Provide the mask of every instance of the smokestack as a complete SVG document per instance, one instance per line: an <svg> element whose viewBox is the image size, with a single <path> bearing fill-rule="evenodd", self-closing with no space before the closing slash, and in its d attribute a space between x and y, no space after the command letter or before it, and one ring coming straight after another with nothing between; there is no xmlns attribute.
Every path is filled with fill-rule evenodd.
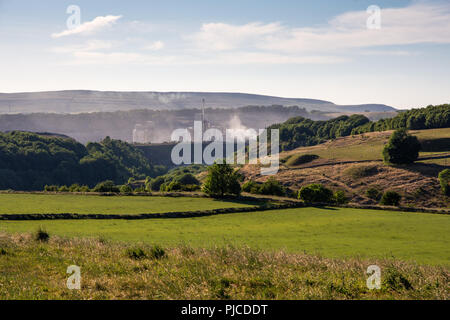
<svg viewBox="0 0 450 320"><path fill-rule="evenodd" d="M203 97L202 102L202 126L204 126L205 122L205 110L204 112L205 106L205 100Z"/></svg>

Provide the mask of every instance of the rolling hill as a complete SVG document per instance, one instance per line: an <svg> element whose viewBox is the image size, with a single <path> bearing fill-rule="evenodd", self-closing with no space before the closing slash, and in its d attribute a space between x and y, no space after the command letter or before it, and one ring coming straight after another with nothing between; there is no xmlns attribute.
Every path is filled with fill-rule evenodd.
<svg viewBox="0 0 450 320"><path fill-rule="evenodd" d="M391 166L385 165L382 160L382 150L392 131L373 132L337 138L315 146L297 148L280 154L281 164L280 169L275 178L284 185L294 190L298 190L305 185L313 183L320 183L334 190L343 190L351 202L362 204L374 204L378 202L366 196L366 191L370 188L374 188L380 191L393 190L398 192L403 196L402 205L420 207L449 207L449 202L442 194L438 179L438 173L444 169L450 167L450 127L441 129L411 130L410 133L418 137L422 147L418 161L413 165ZM268 176L261 176L259 167L252 165L246 165L240 170L246 179L261 182L266 180ZM316 155L305 162L303 155Z"/></svg>
<svg viewBox="0 0 450 320"><path fill-rule="evenodd" d="M291 106L296 105L309 111L314 110L325 112L386 112L395 111L394 107L378 104L348 105L337 105L329 101L299 98L285 98L261 95L241 93L188 92L111 92L80 90L66 91L7 93L0 93L0 113L70 113L123 111L141 109L166 110L177 110L200 107L203 97L206 101L206 108L235 108L252 105L266 106L275 105Z"/></svg>

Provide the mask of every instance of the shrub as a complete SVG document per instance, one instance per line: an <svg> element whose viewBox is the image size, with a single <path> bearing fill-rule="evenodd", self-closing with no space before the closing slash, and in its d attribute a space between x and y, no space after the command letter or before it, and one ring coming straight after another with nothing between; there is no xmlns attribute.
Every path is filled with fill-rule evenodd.
<svg viewBox="0 0 450 320"><path fill-rule="evenodd" d="M346 196L345 192L341 190L339 190L335 192L333 196L334 202L338 204L344 204L348 202L348 198Z"/></svg>
<svg viewBox="0 0 450 320"><path fill-rule="evenodd" d="M138 247L130 248L126 250L126 254L130 259L139 260L145 259L148 258L158 260L166 256L166 254L165 250L161 247L157 245L155 245L150 248L147 252L141 248Z"/></svg>
<svg viewBox="0 0 450 320"><path fill-rule="evenodd" d="M366 190L366 196L371 199L376 200L378 200L377 201L381 199L382 193L377 189L372 187Z"/></svg>
<svg viewBox="0 0 450 320"><path fill-rule="evenodd" d="M319 158L319 156L312 154L301 154L299 155L293 155L286 160L286 165L289 166L295 166L308 163L313 161Z"/></svg>
<svg viewBox="0 0 450 320"><path fill-rule="evenodd" d="M242 191L255 194L259 194L260 192L260 186L262 185L257 183L257 182L250 180L249 180L242 185Z"/></svg>
<svg viewBox="0 0 450 320"><path fill-rule="evenodd" d="M161 176L159 177L157 177L151 180L149 184L149 189L152 191L160 191L161 187L161 185L165 183L165 178Z"/></svg>
<svg viewBox="0 0 450 320"><path fill-rule="evenodd" d="M391 136L387 144L383 150L383 158L386 163L395 164L408 164L412 163L417 160L421 146L417 138L408 134L406 129L397 129Z"/></svg>
<svg viewBox="0 0 450 320"><path fill-rule="evenodd" d="M57 187L59 186L53 185L45 185L44 190L48 192L57 192L59 188Z"/></svg>
<svg viewBox="0 0 450 320"><path fill-rule="evenodd" d="M57 190L60 192L68 192L70 191L68 187L64 185L62 186Z"/></svg>
<svg viewBox="0 0 450 320"><path fill-rule="evenodd" d="M450 169L444 169L444 170L440 172L438 177L439 179L441 188L443 192L446 196L450 196Z"/></svg>
<svg viewBox="0 0 450 320"><path fill-rule="evenodd" d="M254 194L272 195L279 196L284 196L288 195L292 193L292 191L284 187L280 182L276 180L272 177L271 177L263 183L258 183L251 180L247 181L242 187L242 191Z"/></svg>
<svg viewBox="0 0 450 320"><path fill-rule="evenodd" d="M120 193L124 194L128 194L133 192L133 190L130 185L126 184L128 185L122 185L120 188Z"/></svg>
<svg viewBox="0 0 450 320"><path fill-rule="evenodd" d="M397 291L403 289L409 290L412 289L412 285L408 279L399 271L395 268L393 267L389 267L385 272L384 279L383 283L386 288Z"/></svg>
<svg viewBox="0 0 450 320"><path fill-rule="evenodd" d="M37 241L44 242L48 242L48 241L50 237L49 233L42 228L40 227L37 231L35 235L35 240Z"/></svg>
<svg viewBox="0 0 450 320"><path fill-rule="evenodd" d="M167 182L162 185L161 187L161 191L169 192L172 191L181 191L183 187L181 183L177 181L170 181L172 182Z"/></svg>
<svg viewBox="0 0 450 320"><path fill-rule="evenodd" d="M80 187L79 191L82 192L90 192L90 190L89 186L85 185L84 185Z"/></svg>
<svg viewBox="0 0 450 320"><path fill-rule="evenodd" d="M144 186L139 186L141 187L138 187L135 189L134 190L135 193L145 193L145 191L146 191Z"/></svg>
<svg viewBox="0 0 450 320"><path fill-rule="evenodd" d="M116 193L120 191L118 187L116 186L115 185L113 181L109 180L98 183L94 188L93 191L96 192L116 192Z"/></svg>
<svg viewBox="0 0 450 320"><path fill-rule="evenodd" d="M178 178L177 179L178 182L183 185L199 185L199 181L190 173L186 173L184 174Z"/></svg>
<svg viewBox="0 0 450 320"><path fill-rule="evenodd" d="M167 186L171 183L169 182L163 182L165 183L161 184L160 189L158 191L162 192L166 192L166 190Z"/></svg>
<svg viewBox="0 0 450 320"><path fill-rule="evenodd" d="M262 184L260 189L260 193L264 195L269 195L284 196L286 193L285 188L281 185L279 181L275 180L272 176L269 179Z"/></svg>
<svg viewBox="0 0 450 320"><path fill-rule="evenodd" d="M80 185L78 184L73 184L69 187L69 191L72 192L78 192L80 189Z"/></svg>
<svg viewBox="0 0 450 320"><path fill-rule="evenodd" d="M149 257L157 260L162 258L166 256L166 254L165 250L161 247L157 245L154 246L150 248Z"/></svg>
<svg viewBox="0 0 450 320"><path fill-rule="evenodd" d="M195 185L195 184L193 185L183 185L182 190L185 191L197 191L201 190L201 187L199 185Z"/></svg>
<svg viewBox="0 0 450 320"><path fill-rule="evenodd" d="M285 187L285 196L291 198L297 198L298 194L298 191L295 191L287 187Z"/></svg>
<svg viewBox="0 0 450 320"><path fill-rule="evenodd" d="M387 205L398 206L400 202L401 198L401 195L398 193L394 191L386 191L383 195L380 202L383 205Z"/></svg>
<svg viewBox="0 0 450 320"><path fill-rule="evenodd" d="M130 248L126 250L126 254L130 259L139 260L146 258L147 258L147 255L143 249L139 248Z"/></svg>
<svg viewBox="0 0 450 320"><path fill-rule="evenodd" d="M201 187L197 184L184 184L178 179L174 179L176 180L168 181L166 182L161 185L160 190L161 192L182 191L196 191L201 190ZM195 180L196 181L194 181L190 178L183 179L184 182L195 182L199 183L196 178L191 175ZM185 175L189 175L191 174L187 174Z"/></svg>
<svg viewBox="0 0 450 320"><path fill-rule="evenodd" d="M319 202L328 203L332 202L333 196L333 194L331 190L327 188L320 184L312 184L303 187L299 190L298 194L298 198L308 203L312 203Z"/></svg>

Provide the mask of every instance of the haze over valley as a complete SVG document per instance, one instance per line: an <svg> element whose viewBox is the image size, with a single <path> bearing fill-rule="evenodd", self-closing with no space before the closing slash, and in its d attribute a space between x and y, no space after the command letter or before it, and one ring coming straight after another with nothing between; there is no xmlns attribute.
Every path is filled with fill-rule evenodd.
<svg viewBox="0 0 450 320"><path fill-rule="evenodd" d="M67 135L81 142L98 141L108 136L130 142L153 143L169 141L171 132L176 129L191 127L194 120L200 120L199 116L202 106L202 100L205 99L205 113L207 120L217 127L264 128L274 123L284 122L291 117L301 116L315 120L325 120L342 114L363 113L373 120L382 117L390 117L396 114L396 108L380 104L346 105L337 105L329 101L299 98L287 98L241 93L177 92L109 92L76 90L74 91L64 91L0 94L0 131L10 131L17 130L37 132L48 132Z"/></svg>

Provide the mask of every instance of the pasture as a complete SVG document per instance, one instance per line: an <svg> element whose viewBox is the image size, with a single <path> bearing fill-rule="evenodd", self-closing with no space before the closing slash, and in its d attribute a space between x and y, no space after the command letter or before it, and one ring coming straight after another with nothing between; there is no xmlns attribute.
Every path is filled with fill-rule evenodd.
<svg viewBox="0 0 450 320"><path fill-rule="evenodd" d="M198 248L231 245L240 247L244 246L269 251L283 250L293 253L305 253L334 258L356 257L375 258L386 258L413 261L423 264L450 265L450 215L435 214L340 208L300 208L296 209L275 210L260 212L238 213L195 218L171 219L125 220L76 220L40 221L0 221L0 232L13 233L33 233L41 226L52 235L73 238L90 238L135 244L139 243L154 244L172 247L183 244Z"/></svg>
<svg viewBox="0 0 450 320"><path fill-rule="evenodd" d="M245 203L234 201L221 201L208 198L174 197L146 196L110 196L88 195L64 194L50 194L4 193L0 195L0 214L51 213L105 214L127 214L156 213L207 210L227 208L249 207L257 205L257 202L253 203Z"/></svg>

